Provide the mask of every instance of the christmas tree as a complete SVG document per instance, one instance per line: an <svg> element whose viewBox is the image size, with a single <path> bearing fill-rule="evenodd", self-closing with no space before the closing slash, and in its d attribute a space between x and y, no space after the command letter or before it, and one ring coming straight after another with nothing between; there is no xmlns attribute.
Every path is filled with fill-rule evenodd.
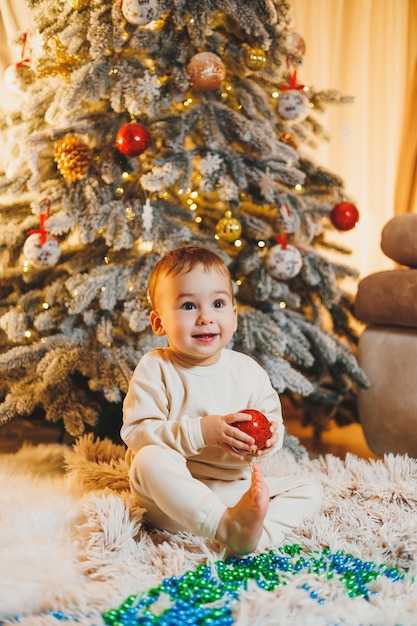
<svg viewBox="0 0 417 626"><path fill-rule="evenodd" d="M294 28L290 5L284 0L101 0L27 0L34 17L32 28L15 36L22 49L21 59L4 69L7 87L17 94L17 108L6 115L1 128L9 157L6 171L0 176L1 232L2 287L0 317L1 364L0 423L35 415L62 424L72 437L98 427L107 414L119 426L123 398L134 367L145 352L161 344L148 323L147 281L152 266L168 250L182 244L204 245L218 252L228 263L235 283L240 323L232 346L251 355L266 368L278 393L303 409L305 420L319 430L330 417L341 424L356 420L355 390L368 384L354 357L356 340L350 300L341 287L344 278L357 276L355 270L330 258L350 252L330 240L332 231L353 229L360 214L345 193L342 180L303 155L303 149L326 136L318 118L326 106L350 100L334 90L319 91L299 83L306 43Z"/></svg>

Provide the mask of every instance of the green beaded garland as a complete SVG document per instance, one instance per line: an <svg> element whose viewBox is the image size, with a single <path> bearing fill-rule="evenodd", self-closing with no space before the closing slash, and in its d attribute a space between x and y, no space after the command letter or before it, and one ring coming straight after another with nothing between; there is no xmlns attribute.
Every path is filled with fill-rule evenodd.
<svg viewBox="0 0 417 626"><path fill-rule="evenodd" d="M193 571L186 571L180 579L174 576L164 580L162 584L148 591L146 595L129 596L119 608L107 611L102 617L107 626L170 626L177 623L206 626L230 626L234 621L231 609L232 602L239 600L240 593L248 588L249 581L255 581L262 588L269 592L286 585L295 577L303 573L312 573L320 580L338 580L344 587L348 598L362 597L367 600L373 592L369 586L382 575L395 582L403 579L406 575L395 567L390 568L384 564L378 566L374 562L361 560L340 550L333 553L328 547L309 555L303 552L302 548L298 543L282 547L277 551L269 551L259 555L240 558L234 557L227 561L217 561L214 565L214 571L207 565L201 564ZM168 594L171 606L159 612L153 612L152 607L162 594ZM309 584L305 583L299 587L308 592L312 600L322 604L326 601ZM224 605L219 606L220 600Z"/></svg>

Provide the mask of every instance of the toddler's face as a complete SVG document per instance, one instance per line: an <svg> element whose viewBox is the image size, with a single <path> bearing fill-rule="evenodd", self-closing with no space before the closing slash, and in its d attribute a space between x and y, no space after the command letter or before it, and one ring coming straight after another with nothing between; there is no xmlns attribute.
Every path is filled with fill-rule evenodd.
<svg viewBox="0 0 417 626"><path fill-rule="evenodd" d="M229 277L215 269L204 271L203 266L197 266L191 271L163 277L157 286L155 297L155 308L150 317L153 330L157 335L167 335L170 347L180 359L194 365L207 365L217 362L221 349L229 343L237 326L237 312L232 296Z"/></svg>

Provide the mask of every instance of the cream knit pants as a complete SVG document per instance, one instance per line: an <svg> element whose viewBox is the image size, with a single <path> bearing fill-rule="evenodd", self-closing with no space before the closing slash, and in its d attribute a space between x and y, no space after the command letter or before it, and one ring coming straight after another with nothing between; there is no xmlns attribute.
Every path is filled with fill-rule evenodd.
<svg viewBox="0 0 417 626"><path fill-rule="evenodd" d="M146 509L145 518L153 527L171 532L188 531L196 535L214 539L218 525L227 507L235 505L250 485L250 479L228 481L209 479L197 479L192 476L187 466L186 459L174 450L156 445L148 445L141 449L132 460L129 476L132 493L136 496L141 506ZM258 552L283 543L286 532L290 529L299 525L304 518L317 512L321 502L321 490L315 482L296 476L266 478L270 495L270 503L264 523L264 529L257 547Z"/></svg>

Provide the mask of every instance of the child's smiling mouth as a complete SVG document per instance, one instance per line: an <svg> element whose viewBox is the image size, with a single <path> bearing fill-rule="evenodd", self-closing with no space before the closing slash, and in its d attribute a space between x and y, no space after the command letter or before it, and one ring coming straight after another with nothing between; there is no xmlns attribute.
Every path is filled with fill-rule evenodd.
<svg viewBox="0 0 417 626"><path fill-rule="evenodd" d="M219 335L216 333L200 333L202 334L197 334L193 335L193 338L198 340L199 341L204 342L208 342L207 343L212 341Z"/></svg>

